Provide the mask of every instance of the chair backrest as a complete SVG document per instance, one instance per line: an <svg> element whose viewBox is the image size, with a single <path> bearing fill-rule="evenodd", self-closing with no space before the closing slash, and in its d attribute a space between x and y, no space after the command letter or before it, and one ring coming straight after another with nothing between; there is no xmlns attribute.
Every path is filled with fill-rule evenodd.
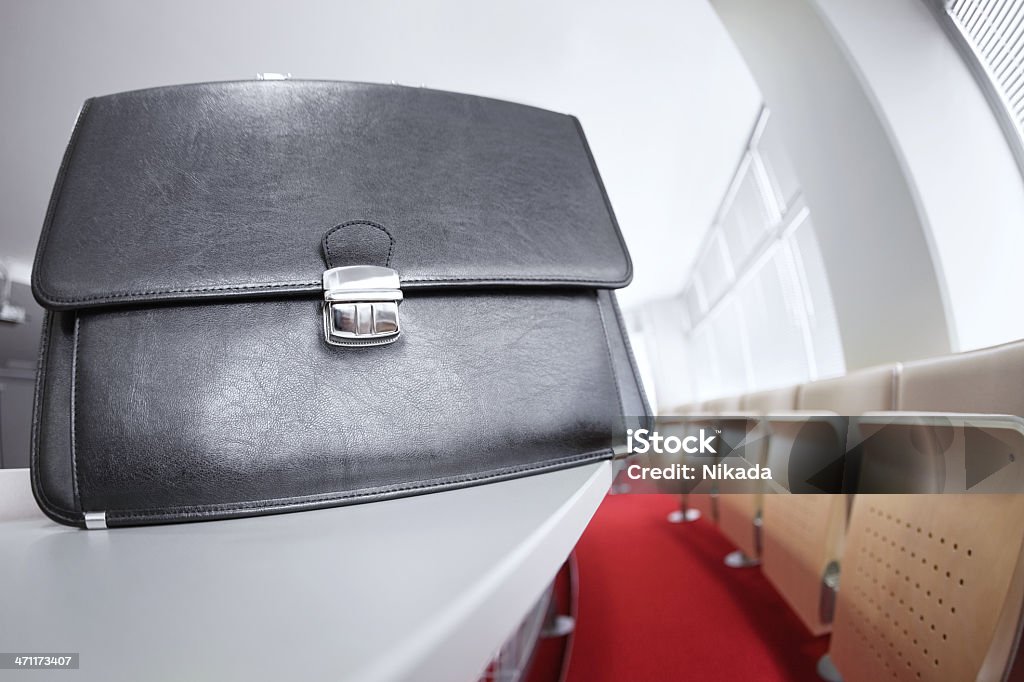
<svg viewBox="0 0 1024 682"><path fill-rule="evenodd" d="M744 412L761 417L770 414L793 412L796 408L797 403L798 385L783 388L768 390L745 395L741 398L741 407ZM769 444L768 439L764 437L751 437L752 442L744 456L749 461L760 465L765 463ZM748 424L748 428L760 428L752 419Z"/></svg>
<svg viewBox="0 0 1024 682"><path fill-rule="evenodd" d="M772 434L766 459L781 486L793 492L839 492L843 490L844 467L835 464L843 457L847 445L848 418L870 412L895 410L896 384L900 371L900 365L887 365L854 372L845 376L810 383L800 387L797 399L799 418L772 420L771 425ZM813 485L807 484L810 477L816 479Z"/></svg>
<svg viewBox="0 0 1024 682"><path fill-rule="evenodd" d="M872 411L892 410L896 409L897 380L901 370L900 365L885 365L858 371L840 377L812 382L804 385L800 388L797 400L797 407L801 410L825 411L840 415L853 416Z"/></svg>
<svg viewBox="0 0 1024 682"><path fill-rule="evenodd" d="M782 388L767 390L743 395L740 401L740 406L743 411L761 414L767 414L775 412L784 412L796 409L798 388L796 385Z"/></svg>
<svg viewBox="0 0 1024 682"><path fill-rule="evenodd" d="M709 432L720 428L722 417L737 414L740 409L740 397L734 395L703 401L700 415L695 415L689 426L689 436L697 433L699 429L704 429ZM705 464L713 464L718 461L718 454L714 455L687 455L685 458L688 464L700 467ZM693 490L700 493L708 493L717 492L717 485L711 480L701 480Z"/></svg>
<svg viewBox="0 0 1024 682"><path fill-rule="evenodd" d="M831 627L834 592L825 582L825 577L839 561L843 550L848 504L848 496L840 494L765 495L763 503L763 544L762 561L764 573L813 635L825 634ZM893 365L853 373L847 376L814 382L800 387L796 406L803 411L849 415L893 408L897 367ZM841 456L845 446L845 420L813 417L808 416L806 420L773 421L770 449L767 459L777 468L788 466L784 461L794 452L825 459ZM817 447L823 449L821 453L805 452ZM841 487L841 468L836 488Z"/></svg>
<svg viewBox="0 0 1024 682"><path fill-rule="evenodd" d="M983 415L1010 415L1024 418L1024 341L1000 346L907 363L899 374L895 409L902 412L944 413L953 417L947 424L897 424L882 427L868 419L866 424L857 423L857 438L868 444L857 475L857 490L875 492L916 490L921 492L956 491L963 490L1001 492L1024 474L1021 465L1024 435L1019 428L1020 420L1009 420L1001 428ZM960 420L956 414L969 415Z"/></svg>
<svg viewBox="0 0 1024 682"><path fill-rule="evenodd" d="M830 653L834 664L847 682L887 680L1000 680L1008 666L1021 613L1021 552L1024 535L1024 495L857 495L848 531Z"/></svg>
<svg viewBox="0 0 1024 682"><path fill-rule="evenodd" d="M699 402L691 402L689 403L681 404L674 407L665 409L660 411L662 415L689 415L703 412L703 403Z"/></svg>
<svg viewBox="0 0 1024 682"><path fill-rule="evenodd" d="M759 480L745 481L722 481L717 485L720 495L718 503L719 526L723 534L748 557L757 557L761 555L762 542L760 528L762 485ZM759 465L763 463L767 441L748 430L756 426L756 420L741 416L735 419L719 421L724 441L733 444L745 443L731 452L725 460L734 465L742 466L746 463ZM738 405L740 414L761 415L771 412L791 411L795 408L796 386L769 390L743 396Z"/></svg>
<svg viewBox="0 0 1024 682"><path fill-rule="evenodd" d="M818 431L817 425L807 425L807 420L793 414L788 419L774 420L770 422L771 437L763 440L762 464L770 467L777 475L776 484L767 486L774 489L789 489L789 484L786 478L790 457L794 449L798 433L804 440L810 437L810 431ZM764 415L772 414L783 415L800 410L800 398L806 391L806 387L801 386L774 391L752 394L746 398L749 409ZM831 388L840 380L829 380L828 384ZM818 406L816 410L824 412L829 409Z"/></svg>
<svg viewBox="0 0 1024 682"><path fill-rule="evenodd" d="M688 405L676 410L681 419L666 418L657 423L657 429L661 435L683 438L693 435L700 429L712 430L717 427L717 413L735 413L739 408L740 399L736 396L725 397ZM654 484L658 491L667 494L705 494L713 492L715 486L709 481L677 479L660 479ZM681 464L700 464L704 462L702 458L680 452L674 453L650 454L646 456L637 456L639 461L660 468ZM707 459L709 464L714 459Z"/></svg>
<svg viewBox="0 0 1024 682"><path fill-rule="evenodd" d="M834 595L831 587L824 583L826 575L842 555L847 505L844 495L782 494L766 494L763 501L762 538L762 569L768 579L811 633L815 635L825 634L830 630L834 605Z"/></svg>
<svg viewBox="0 0 1024 682"><path fill-rule="evenodd" d="M628 464L634 463L644 466L655 468L664 468L684 464L688 457L682 452L671 453L667 452L649 452L645 454L632 454L628 460ZM692 421L690 415L681 415L677 417L656 418L655 423L655 429L664 437L674 436L683 438L691 434L696 422ZM650 486L660 493L665 494L687 494L693 491L695 487L695 482L682 479L658 479L644 483L630 483L631 487L635 487L643 490ZM695 415L693 419L698 420L703 418Z"/></svg>
<svg viewBox="0 0 1024 682"><path fill-rule="evenodd" d="M904 365L900 376L896 409L903 411L949 412L1024 415L1024 389L1021 382L1024 377L1024 340L1000 346L908 363Z"/></svg>
<svg viewBox="0 0 1024 682"><path fill-rule="evenodd" d="M712 414L731 414L740 411L741 398L738 396L727 396L723 397L704 401L701 406L701 412Z"/></svg>

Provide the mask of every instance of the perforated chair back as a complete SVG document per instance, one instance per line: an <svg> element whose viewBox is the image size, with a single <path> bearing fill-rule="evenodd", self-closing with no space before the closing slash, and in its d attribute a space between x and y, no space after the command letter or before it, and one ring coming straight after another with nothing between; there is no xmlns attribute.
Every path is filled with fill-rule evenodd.
<svg viewBox="0 0 1024 682"><path fill-rule="evenodd" d="M1001 680L1008 668L1021 615L1022 594L1020 557L1024 530L1024 495L859 495L855 498L847 539L830 652L834 664L847 682L886 680L932 681L965 680Z"/></svg>

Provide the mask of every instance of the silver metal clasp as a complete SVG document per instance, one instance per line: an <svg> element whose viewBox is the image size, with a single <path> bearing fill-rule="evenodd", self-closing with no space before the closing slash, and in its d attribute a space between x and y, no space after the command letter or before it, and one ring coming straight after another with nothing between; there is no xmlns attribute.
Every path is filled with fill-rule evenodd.
<svg viewBox="0 0 1024 682"><path fill-rule="evenodd" d="M334 268L323 272L324 305L323 310L325 340L329 344L339 346L369 346L390 344L400 336L399 304L403 299L398 273L391 268L375 266L359 265Z"/></svg>

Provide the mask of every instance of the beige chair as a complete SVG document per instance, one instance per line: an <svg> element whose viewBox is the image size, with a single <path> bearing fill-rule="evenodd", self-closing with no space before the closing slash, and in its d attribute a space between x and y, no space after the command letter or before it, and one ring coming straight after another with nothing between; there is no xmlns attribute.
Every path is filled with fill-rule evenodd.
<svg viewBox="0 0 1024 682"><path fill-rule="evenodd" d="M850 426L850 442L857 445L855 472L846 477L847 491L858 493L1015 493L1024 491L1024 420L1014 415L897 412L875 414L853 419Z"/></svg>
<svg viewBox="0 0 1024 682"><path fill-rule="evenodd" d="M788 494L789 482L783 475L777 478L783 482L781 494L765 494L762 503L762 567L766 576L812 634L821 636L830 630L834 607L835 583L838 578L847 516L848 497L841 494ZM799 419L772 421L768 460L774 470L787 467L785 459L791 451L794 439L801 438L803 447L819 447L823 458L840 457L845 450L845 420L838 420L838 426L829 418L818 418L812 415L858 415L864 412L893 409L898 366L887 366L856 372L842 377L809 383L799 388L797 400Z"/></svg>
<svg viewBox="0 0 1024 682"><path fill-rule="evenodd" d="M703 517L714 523L718 522L717 486L709 481L701 481L695 486L690 486L681 498L681 508L679 512L670 517L670 521L692 521ZM690 415L687 436L700 429L714 429L719 427L719 420L724 416L739 413L740 398L736 396L728 396L702 402L698 411ZM684 460L688 464L703 464L708 460L691 457Z"/></svg>
<svg viewBox="0 0 1024 682"><path fill-rule="evenodd" d="M1021 552L1024 541L1024 495L858 495L854 501L843 560L843 569L830 648L831 663L846 682L874 682L878 680L940 681L1003 680L1012 662L1024 598Z"/></svg>
<svg viewBox="0 0 1024 682"><path fill-rule="evenodd" d="M849 682L884 678L915 680L1006 680L1013 663L1020 634L1024 584L1021 555L1024 544L1024 495L963 494L959 495L858 495L847 536L830 656L836 669ZM998 440L1001 430L985 426L994 415L1024 415L1024 342L905 364L897 382L896 409L903 412L943 413L952 417L952 426L909 427L891 430L885 480L897 475L904 490L908 484L926 489L964 489L949 473L988 453L966 440L956 443L967 431L988 432ZM906 442L902 452L891 446L902 436ZM1020 442L1011 442L1010 450L1020 450ZM867 462L861 462L862 486ZM946 469L944 474L933 478L936 469Z"/></svg>
<svg viewBox="0 0 1024 682"><path fill-rule="evenodd" d="M702 402L692 402L668 411L658 418L655 427L658 432L665 436L673 435L686 436L692 428L692 424L706 418ZM693 487L692 483L676 480L659 480L655 485L660 493L679 495L680 507L669 514L668 519L672 524L698 520L702 515L702 511L691 508L689 504L689 493ZM641 458L651 466L660 468L685 463L685 456L681 453L664 453L660 454L651 454Z"/></svg>
<svg viewBox="0 0 1024 682"><path fill-rule="evenodd" d="M678 415L683 416L701 413L703 412L703 403L699 402L690 402L675 408L661 412L666 415Z"/></svg>
<svg viewBox="0 0 1024 682"><path fill-rule="evenodd" d="M921 412L947 412L1024 415L1024 340L999 346L904 364L897 392L897 410Z"/></svg>
<svg viewBox="0 0 1024 682"><path fill-rule="evenodd" d="M655 485L660 493L679 495L679 508L668 514L668 522L679 523L696 521L711 511L710 506L705 509L694 507L695 498L707 496L691 495L695 486L694 482L683 480L658 480ZM656 420L656 430L663 436L677 436L683 439L708 418L700 411L685 414L677 410L675 415L661 417ZM661 468L685 464L688 456L681 453L654 453L644 456L637 455L636 457L643 457L650 466Z"/></svg>
<svg viewBox="0 0 1024 682"><path fill-rule="evenodd" d="M755 482L730 482L722 481L719 485L718 507L719 525L723 533L738 549L725 557L726 565L732 567L745 567L758 565L761 553L760 519L761 515L761 498L760 485ZM773 413L792 411L796 404L797 387L788 387L744 395L740 401L740 415L735 424L724 424L725 428L744 428L746 444L735 452L735 456L757 465L764 464L766 440L753 431L759 428L758 420L752 417Z"/></svg>
<svg viewBox="0 0 1024 682"><path fill-rule="evenodd" d="M862 461L859 479L860 489L881 493L892 479L900 479L901 491L910 488L923 492L1006 492L1024 487L1024 421L1024 340L999 346L908 363L903 368L898 383L896 409L904 413L926 413L922 417L910 419L910 424L883 426L885 415L868 419L868 424L858 426L860 440L872 436L879 446L874 448L874 457Z"/></svg>
<svg viewBox="0 0 1024 682"><path fill-rule="evenodd" d="M916 412L996 416L1007 415L1019 418L1024 417L1024 340L988 348L916 361L904 365L897 393L897 411ZM946 489L954 489L959 482L949 473L958 469L957 474L963 474L966 465L979 463L1008 452L1020 454L1021 429L1001 428L984 417L964 419L961 423L974 424L971 428L955 427L947 430L929 429L939 438L938 449L946 451L942 464L945 471L938 482ZM1017 456L1016 462L980 483L971 479L970 473L964 483L974 491L1005 492L1007 482L1019 489L1024 479L1024 458Z"/></svg>
<svg viewBox="0 0 1024 682"><path fill-rule="evenodd" d="M659 486L659 488L673 494L679 494L680 500L679 509L675 510L667 516L670 523L679 523L696 521L704 515L704 510L692 507L689 498L690 487L676 484ZM666 411L662 414L682 418L680 422L687 420L692 416L703 413L703 402L691 402ZM668 431L672 430L673 426L669 426ZM661 426L658 431L662 431Z"/></svg>
<svg viewBox="0 0 1024 682"><path fill-rule="evenodd" d="M896 399L899 378L902 372L902 365L883 365L853 372L844 376L812 382L801 387L798 398L798 408L802 410L822 410L841 415L857 415L869 412L896 409Z"/></svg>

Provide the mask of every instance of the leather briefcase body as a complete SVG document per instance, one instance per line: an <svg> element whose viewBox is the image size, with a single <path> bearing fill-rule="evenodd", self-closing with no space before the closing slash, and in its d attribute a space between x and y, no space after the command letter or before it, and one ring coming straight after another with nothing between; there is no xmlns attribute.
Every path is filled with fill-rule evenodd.
<svg viewBox="0 0 1024 682"><path fill-rule="evenodd" d="M42 510L61 523L98 527L235 517L386 499L534 474L613 457L613 437L623 416L648 413L612 291L631 281L631 263L577 119L522 105L419 88L312 81L252 81L156 88L90 99L79 116L55 185L32 274L33 294L47 310L34 403L32 486Z"/></svg>

